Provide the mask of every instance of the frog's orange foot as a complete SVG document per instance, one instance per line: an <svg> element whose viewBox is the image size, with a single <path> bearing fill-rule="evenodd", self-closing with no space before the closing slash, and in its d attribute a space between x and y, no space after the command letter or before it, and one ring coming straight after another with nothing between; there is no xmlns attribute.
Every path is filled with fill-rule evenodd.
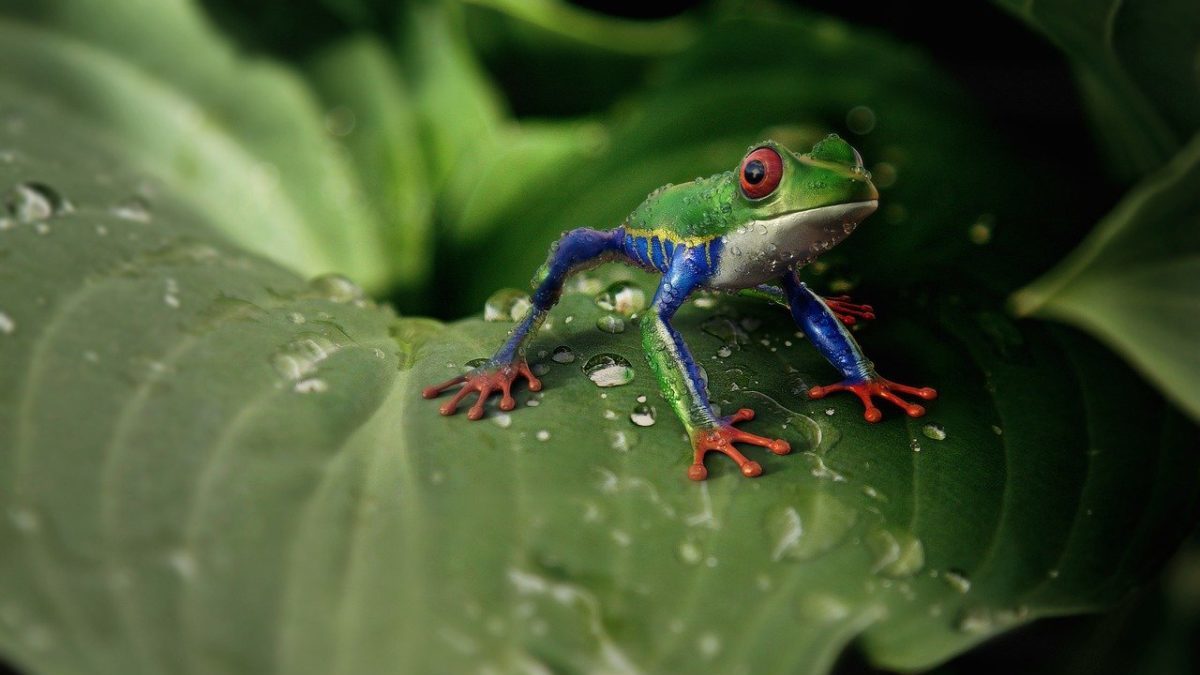
<svg viewBox="0 0 1200 675"><path fill-rule="evenodd" d="M696 429L693 433L694 463L689 467L688 478L697 481L704 480L708 473L704 465L704 457L709 452L719 452L733 459L738 465L744 476L755 477L762 473L762 465L748 459L734 448L734 443L745 443L767 448L774 454L783 455L791 451L790 445L785 441L778 439L771 439L738 430L732 425L753 419L755 415L753 410L743 408L720 422L714 427Z"/></svg>
<svg viewBox="0 0 1200 675"><path fill-rule="evenodd" d="M837 318L847 325L855 325L858 319L871 320L876 319L872 305L852 303L848 294L824 298L825 303L834 313Z"/></svg>
<svg viewBox="0 0 1200 675"><path fill-rule="evenodd" d="M934 389L927 387L918 388L896 383L875 375L870 379L858 382L844 381L840 383L826 386L813 386L808 393L811 399L820 399L831 393L839 391L849 391L858 396L865 408L864 417L868 422L878 422L882 417L881 411L873 405L872 396L876 396L892 403L903 409L908 416L916 418L924 415L926 409L918 404L909 402L901 398L898 393L917 397L930 401L938 396Z"/></svg>
<svg viewBox="0 0 1200 675"><path fill-rule="evenodd" d="M483 418L485 402L492 393L500 392L502 396L499 405L500 410L508 411L513 409L516 403L511 393L512 386L518 377L527 378L531 391L538 391L542 389L542 383L531 371L526 361L522 358L511 363L501 364L493 362L486 363L468 373L439 384L425 388L422 392L422 396L427 399L432 399L456 385L462 385L450 400L440 406L439 411L442 415L451 415L455 413L460 402L472 393L478 393L477 401L468 409L467 417L472 420Z"/></svg>

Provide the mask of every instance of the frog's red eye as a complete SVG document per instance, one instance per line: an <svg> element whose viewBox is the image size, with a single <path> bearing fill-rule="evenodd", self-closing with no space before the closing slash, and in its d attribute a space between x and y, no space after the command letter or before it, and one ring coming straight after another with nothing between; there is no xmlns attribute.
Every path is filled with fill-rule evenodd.
<svg viewBox="0 0 1200 675"><path fill-rule="evenodd" d="M740 186L746 197L754 200L763 198L771 194L778 186L782 177L782 160L779 154L773 149L769 147L760 147L750 152L742 162L740 173Z"/></svg>

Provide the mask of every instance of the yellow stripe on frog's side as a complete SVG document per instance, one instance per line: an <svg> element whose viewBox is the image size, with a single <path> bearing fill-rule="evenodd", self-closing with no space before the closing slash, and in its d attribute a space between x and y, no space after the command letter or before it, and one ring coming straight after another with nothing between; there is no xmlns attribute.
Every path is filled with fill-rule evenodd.
<svg viewBox="0 0 1200 675"><path fill-rule="evenodd" d="M644 237L648 239L655 237L670 241L676 244L683 244L689 247L694 247L702 245L716 238L712 236L704 237L693 236L689 237L679 236L678 234L665 229L658 228L654 229L645 229L626 227L624 232L636 237Z"/></svg>

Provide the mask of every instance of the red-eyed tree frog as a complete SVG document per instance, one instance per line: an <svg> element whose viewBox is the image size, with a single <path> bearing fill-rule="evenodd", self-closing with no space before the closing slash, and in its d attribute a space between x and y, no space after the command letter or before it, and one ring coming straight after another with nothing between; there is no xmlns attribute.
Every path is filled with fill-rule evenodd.
<svg viewBox="0 0 1200 675"><path fill-rule="evenodd" d="M871 316L871 307L817 295L798 279L796 271L844 239L877 208L879 195L855 148L832 134L801 155L769 140L753 147L736 170L656 190L617 228L605 231L582 228L565 233L551 249L548 259L535 275L531 307L493 357L470 372L422 391L430 399L457 385L462 386L439 410L444 416L453 414L462 400L474 392L478 396L466 415L473 421L482 418L487 397L500 392L500 409L513 410L512 385L524 377L535 392L543 386L527 365L525 349L560 296L565 279L572 273L612 260L657 272L663 275L650 307L639 320L643 347L662 394L683 423L691 440L694 457L686 475L695 481L707 478L704 455L715 450L732 458L746 477L761 475L762 467L734 448L735 442L760 446L780 455L790 452L789 443L744 432L733 425L754 418L754 411L742 408L726 418L715 415L695 361L681 335L670 324L673 315L694 290L737 292L768 298L789 307L796 324L843 378L839 383L812 387L807 394L816 399L838 391L851 391L863 402L865 420L876 423L882 416L872 397L888 400L913 418L924 414L924 408L900 396L935 399L935 389L898 384L880 376L844 325Z"/></svg>

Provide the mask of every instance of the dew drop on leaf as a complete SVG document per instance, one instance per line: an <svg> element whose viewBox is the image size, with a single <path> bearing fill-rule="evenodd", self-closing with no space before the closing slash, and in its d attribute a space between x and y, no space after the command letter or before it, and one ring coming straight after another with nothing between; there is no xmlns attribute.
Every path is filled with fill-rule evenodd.
<svg viewBox="0 0 1200 675"><path fill-rule="evenodd" d="M630 362L620 355L609 353L602 353L592 356L582 367L583 371L591 381L599 387L611 387L625 385L634 379L635 374Z"/></svg>
<svg viewBox="0 0 1200 675"><path fill-rule="evenodd" d="M956 570L948 570L942 573L942 578L951 588L960 593L967 593L971 587L971 582L967 576L963 572Z"/></svg>
<svg viewBox="0 0 1200 675"><path fill-rule="evenodd" d="M562 345L555 348L551 355L551 359L557 363L568 364L573 362L576 360L576 356L574 352L569 346Z"/></svg>
<svg viewBox="0 0 1200 675"><path fill-rule="evenodd" d="M923 434L928 438L939 441L946 439L946 433L943 425L935 423L924 424L922 430Z"/></svg>
<svg viewBox="0 0 1200 675"><path fill-rule="evenodd" d="M646 295L641 287L630 281L617 281L595 296L595 303L603 310L620 314L627 317L643 310L646 306Z"/></svg>
<svg viewBox="0 0 1200 675"><path fill-rule="evenodd" d="M16 329L16 322L6 313L0 310L0 333L7 335L14 333Z"/></svg>
<svg viewBox="0 0 1200 675"><path fill-rule="evenodd" d="M124 220L132 221L142 223L148 223L152 220L149 202L142 197L138 196L133 196L122 201L116 205L111 209L111 213L115 216Z"/></svg>
<svg viewBox="0 0 1200 675"><path fill-rule="evenodd" d="M484 320L495 322L515 321L521 318L531 304L528 294L514 288L503 288L495 292L485 301L484 310Z"/></svg>
<svg viewBox="0 0 1200 675"><path fill-rule="evenodd" d="M636 425L642 427L648 427L654 425L656 421L656 412L653 406L645 403L642 403L635 406L630 414L630 420Z"/></svg>
<svg viewBox="0 0 1200 675"><path fill-rule="evenodd" d="M894 578L905 578L910 577L920 571L924 565L925 559L923 543L909 532L878 528L866 534L864 541L874 559L873 569L875 573Z"/></svg>
<svg viewBox="0 0 1200 675"><path fill-rule="evenodd" d="M70 203L52 188L42 183L29 182L15 184L6 194L4 202L8 212L18 223L31 223L44 220L72 210Z"/></svg>
<svg viewBox="0 0 1200 675"><path fill-rule="evenodd" d="M365 296L364 291L356 284L345 276L333 273L316 276L309 283L310 287L322 297L328 300L339 303L348 303L362 300Z"/></svg>
<svg viewBox="0 0 1200 675"><path fill-rule="evenodd" d="M625 328L625 321L620 317L614 314L606 314L599 317L596 322L597 328L603 332L615 334L624 332Z"/></svg>

